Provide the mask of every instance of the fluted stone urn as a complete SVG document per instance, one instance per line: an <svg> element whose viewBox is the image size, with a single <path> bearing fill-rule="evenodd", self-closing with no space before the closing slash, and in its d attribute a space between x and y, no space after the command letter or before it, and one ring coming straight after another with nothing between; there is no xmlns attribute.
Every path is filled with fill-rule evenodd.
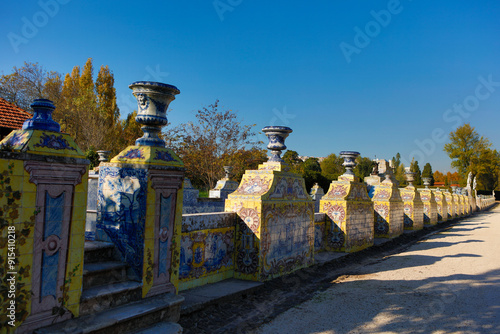
<svg viewBox="0 0 500 334"><path fill-rule="evenodd" d="M343 165L346 169L344 175L349 175L354 176L353 168L356 167L357 164L355 160L360 154L359 152L351 151L341 151L340 153L340 157L344 159L344 161Z"/></svg>
<svg viewBox="0 0 500 334"><path fill-rule="evenodd" d="M223 166L223 167L225 174L225 179L230 180L232 172L234 168L233 166Z"/></svg>
<svg viewBox="0 0 500 334"><path fill-rule="evenodd" d="M405 176L407 183L408 181L408 186L413 187L413 183L415 179L416 172L413 172L409 170L406 170L405 172Z"/></svg>
<svg viewBox="0 0 500 334"><path fill-rule="evenodd" d="M429 187L431 184L432 178L428 177L423 177L422 180L425 187L425 189L429 189Z"/></svg>
<svg viewBox="0 0 500 334"><path fill-rule="evenodd" d="M108 162L109 161L109 157L111 153L110 151L100 150L96 152L98 155L99 161L100 163L104 162Z"/></svg>
<svg viewBox="0 0 500 334"><path fill-rule="evenodd" d="M143 137L136 140L136 145L141 146L157 146L164 147L166 142L157 136L161 132L161 128L168 123L166 114L169 104L175 99L175 95L180 93L179 89L172 85L157 82L143 81L137 81L128 86L133 90L133 95L137 98L138 104L138 110L136 120L138 123L143 125L141 128L144 133Z"/></svg>
<svg viewBox="0 0 500 334"><path fill-rule="evenodd" d="M265 133L269 140L267 147L271 152L271 157L267 160L270 162L285 162L281 157L281 151L286 149L285 140L288 136L293 130L291 128L282 126L268 126L261 129Z"/></svg>

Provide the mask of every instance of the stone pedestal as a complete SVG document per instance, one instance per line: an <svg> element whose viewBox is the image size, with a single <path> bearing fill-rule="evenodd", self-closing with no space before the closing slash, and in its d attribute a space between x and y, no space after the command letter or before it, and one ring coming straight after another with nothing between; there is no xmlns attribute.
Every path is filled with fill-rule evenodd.
<svg viewBox="0 0 500 334"><path fill-rule="evenodd" d="M414 186L408 186L405 188L400 189L400 192L403 203L404 217L404 230L419 230L423 228L424 224L424 205L421 199L420 194Z"/></svg>
<svg viewBox="0 0 500 334"><path fill-rule="evenodd" d="M454 202L456 203L456 213L457 217L462 217L464 216L463 209L463 205L462 201L461 196L455 193L453 193Z"/></svg>
<svg viewBox="0 0 500 334"><path fill-rule="evenodd" d="M130 85L138 101L138 113L136 119L142 126L144 136L136 140L136 145L127 147L108 163L101 163L99 169L98 213L96 239L113 243L119 251L123 260L129 264L138 280L142 282L142 298L168 292L178 292L183 191L184 168L182 162L173 151L165 147L164 141L157 136L163 125L167 124L166 113L169 104L179 92L176 87L162 83L148 82L137 82Z"/></svg>
<svg viewBox="0 0 500 334"><path fill-rule="evenodd" d="M348 175L344 175L339 177L338 181L333 181L326 195L320 200L320 212L325 213L328 217L325 228L326 232L325 249L329 251L352 252L358 251L373 245L374 234L373 217L374 213L373 208L373 204L368 196L365 184L360 182L356 177Z"/></svg>
<svg viewBox="0 0 500 334"><path fill-rule="evenodd" d="M378 175L371 175L369 176L364 178L364 181L367 185L367 189L369 197L372 198L374 194L375 190L375 187L379 185L383 182L384 179L385 178Z"/></svg>
<svg viewBox="0 0 500 334"><path fill-rule="evenodd" d="M473 213L478 211L476 199L473 195L469 195L468 198L472 214Z"/></svg>
<svg viewBox="0 0 500 334"><path fill-rule="evenodd" d="M55 107L50 100L38 99L32 105L34 116L25 122L22 129L11 132L0 144L11 146L12 152L0 151L0 168L3 172L0 176L0 190L3 195L0 200L4 209L2 213L2 234L9 242L1 248L0 256L6 277L15 279L16 295L10 300L6 292L2 297L2 314L6 314L11 300L15 301L15 317L16 333L31 333L34 329L65 320L78 315L82 285L85 215L87 195L87 167L89 162L70 136L59 132L59 125L51 119L51 114ZM6 262L12 258L19 262L10 264Z"/></svg>
<svg viewBox="0 0 500 334"><path fill-rule="evenodd" d="M384 178L378 175L371 175L364 180L368 185L369 195L374 205L374 225L375 237L384 238L391 238L396 237L403 233L404 225L404 217L403 204L397 184L387 161L385 160L378 160L378 170Z"/></svg>
<svg viewBox="0 0 500 334"><path fill-rule="evenodd" d="M392 180L388 179L376 187L372 199L374 206L374 221L375 237L384 238L393 238L402 234L404 227L404 217L403 204L398 187Z"/></svg>
<svg viewBox="0 0 500 334"><path fill-rule="evenodd" d="M455 201L455 197L454 199L453 194L448 191L445 191L443 192L446 199L448 212L448 220L454 219L457 218L457 204Z"/></svg>
<svg viewBox="0 0 500 334"><path fill-rule="evenodd" d="M433 192L429 189L419 189L421 199L423 203L423 209L424 225L436 225L438 221L437 203Z"/></svg>
<svg viewBox="0 0 500 334"><path fill-rule="evenodd" d="M448 219L448 207L445 195L444 196L443 192L438 189L432 190L433 192L436 200L437 206L437 213L438 223L441 222L446 222Z"/></svg>
<svg viewBox="0 0 500 334"><path fill-rule="evenodd" d="M298 174L290 173L288 167L282 163L267 162L259 166L259 170L250 170L245 173L237 190L228 196L225 206L226 211L236 212L241 219L237 226L236 255L235 277L240 279L257 280L263 281L289 273L301 268L312 265L314 260L314 203L306 192L304 179Z"/></svg>
<svg viewBox="0 0 500 334"><path fill-rule="evenodd" d="M423 213L423 204L420 198L420 194L417 190L413 185L415 174L408 166L405 172L405 176L407 181L409 185L405 188L401 188L400 191L401 197L403 201L404 215L404 230L418 230L422 229L424 224Z"/></svg>
<svg viewBox="0 0 500 334"><path fill-rule="evenodd" d="M464 202L465 212L467 216L471 214L472 212L471 204L469 198L470 197L465 194L462 194L462 195Z"/></svg>
<svg viewBox="0 0 500 334"><path fill-rule="evenodd" d="M248 170L244 175L237 190L228 196L225 205L225 211L237 213L241 220L237 226L235 248L235 277L241 279L263 281L287 274L296 270L312 265L314 261L314 203L307 193L304 180L299 174L291 173L288 165L283 162L280 157L280 151L285 148L284 139L292 129L284 127L268 127L263 129L267 134L270 141L268 148L272 150L272 155L268 162L259 166L258 170Z"/></svg>
<svg viewBox="0 0 500 334"><path fill-rule="evenodd" d="M97 210L98 181L99 176L98 171L89 171L88 180L88 188L87 209L86 216L85 235L85 239L90 241L95 240L96 232Z"/></svg>
<svg viewBox="0 0 500 334"><path fill-rule="evenodd" d="M210 198L214 198L227 199L228 195L233 192L238 188L238 183L235 181L231 180L230 175L232 168L233 167L229 168L231 166L225 166L226 174L226 176L222 179L218 181L214 189L209 190L209 196Z"/></svg>
<svg viewBox="0 0 500 334"><path fill-rule="evenodd" d="M123 260L129 264L138 278L143 284L143 297L162 292L177 292L178 271L170 268L178 268L182 212L182 185L184 174L183 164L171 150L159 147L143 146L131 146L120 153L108 163L101 163L99 171L99 187L97 228L96 239L114 243L121 254Z"/></svg>
<svg viewBox="0 0 500 334"><path fill-rule="evenodd" d="M310 193L311 197L315 203L315 213L319 212L320 206L320 201L325 194L323 188L319 186L318 182L317 184L316 182L312 188Z"/></svg>

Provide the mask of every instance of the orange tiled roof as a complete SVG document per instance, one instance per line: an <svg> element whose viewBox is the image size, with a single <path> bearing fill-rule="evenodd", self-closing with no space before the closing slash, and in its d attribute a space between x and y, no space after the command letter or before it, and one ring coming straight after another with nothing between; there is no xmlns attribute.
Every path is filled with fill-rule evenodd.
<svg viewBox="0 0 500 334"><path fill-rule="evenodd" d="M25 120L32 117L32 115L22 109L2 98L0 98L0 127L3 127L11 129L21 129L23 124Z"/></svg>

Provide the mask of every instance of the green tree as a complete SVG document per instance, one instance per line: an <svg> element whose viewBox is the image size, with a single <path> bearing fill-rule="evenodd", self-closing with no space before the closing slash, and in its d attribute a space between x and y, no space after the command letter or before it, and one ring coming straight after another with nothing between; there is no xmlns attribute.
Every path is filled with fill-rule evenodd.
<svg viewBox="0 0 500 334"><path fill-rule="evenodd" d="M394 176L400 187L401 186L402 187L407 185L405 174L405 167L403 163L399 163L397 168L394 168Z"/></svg>
<svg viewBox="0 0 500 334"><path fill-rule="evenodd" d="M60 123L62 131L70 134L85 152L91 147L108 150L115 154L123 148L120 143L133 141L121 139L124 134L130 135L137 132L137 125L128 116L126 122L120 121L119 109L116 104L116 91L114 87L114 77L108 66L101 66L95 82L93 78L94 70L92 59L88 58L81 72L79 66L75 66L72 71L64 76L54 71L48 71L36 63L25 62L24 66L20 68L14 67L13 73L0 76L0 96L26 110L35 98L46 98L53 101L56 107L53 114L53 119ZM133 129L126 129L131 125Z"/></svg>
<svg viewBox="0 0 500 334"><path fill-rule="evenodd" d="M339 176L344 173L344 169L343 165L342 165L344 161L341 157L336 155L332 153L332 154L328 155L325 159L320 162L322 173L323 176L330 181L337 180Z"/></svg>
<svg viewBox="0 0 500 334"><path fill-rule="evenodd" d="M321 168L317 158L307 158L304 162L301 167L302 173L301 173L305 181L306 188L308 192L309 192L314 183L318 182L321 175Z"/></svg>
<svg viewBox="0 0 500 334"><path fill-rule="evenodd" d="M449 134L450 143L448 143L444 146L444 150L449 156L452 159L451 166L457 169L464 180L470 171L477 175L479 159L482 152L491 146L489 140L479 135L471 125L467 123Z"/></svg>
<svg viewBox="0 0 500 334"><path fill-rule="evenodd" d="M376 163L369 158L365 157L358 156L356 159L357 164L354 170L355 175L363 182L364 178L370 175Z"/></svg>
<svg viewBox="0 0 500 334"><path fill-rule="evenodd" d="M486 149L481 152L478 159L477 168L477 180L479 189L484 190L490 191L495 189L499 186L500 168L500 153L496 150Z"/></svg>
<svg viewBox="0 0 500 334"><path fill-rule="evenodd" d="M291 150L287 150L283 155L282 159L286 162L285 163L289 164L291 168L291 171L297 173L302 173L302 166L304 162L299 158L299 156L298 152Z"/></svg>
<svg viewBox="0 0 500 334"><path fill-rule="evenodd" d="M394 169L394 171L398 170L401 164L401 156L399 152L398 152L395 157L392 158L392 165Z"/></svg>
<svg viewBox="0 0 500 334"><path fill-rule="evenodd" d="M89 160L90 162L89 168L92 169L97 166L99 165L99 156L98 154L93 147L90 147L85 153L85 158Z"/></svg>
<svg viewBox="0 0 500 334"><path fill-rule="evenodd" d="M418 163L419 162L414 159L413 158L410 167L410 171L415 173L414 178L414 183L412 183L416 186L418 186L422 185L422 178L421 171L419 167Z"/></svg>
<svg viewBox="0 0 500 334"><path fill-rule="evenodd" d="M431 178L431 186L434 185L434 178L431 164L430 163L426 163L424 166L422 173L422 178L427 177Z"/></svg>

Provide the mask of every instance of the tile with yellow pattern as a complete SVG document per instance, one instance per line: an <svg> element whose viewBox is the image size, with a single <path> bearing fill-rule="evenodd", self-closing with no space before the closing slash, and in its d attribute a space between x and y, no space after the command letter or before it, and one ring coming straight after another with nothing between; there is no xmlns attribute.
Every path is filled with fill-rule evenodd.
<svg viewBox="0 0 500 334"><path fill-rule="evenodd" d="M148 146L129 146L110 161L113 163L120 162L118 163L137 164L145 164L165 166L183 167L184 165L181 159L170 149L162 147Z"/></svg>

